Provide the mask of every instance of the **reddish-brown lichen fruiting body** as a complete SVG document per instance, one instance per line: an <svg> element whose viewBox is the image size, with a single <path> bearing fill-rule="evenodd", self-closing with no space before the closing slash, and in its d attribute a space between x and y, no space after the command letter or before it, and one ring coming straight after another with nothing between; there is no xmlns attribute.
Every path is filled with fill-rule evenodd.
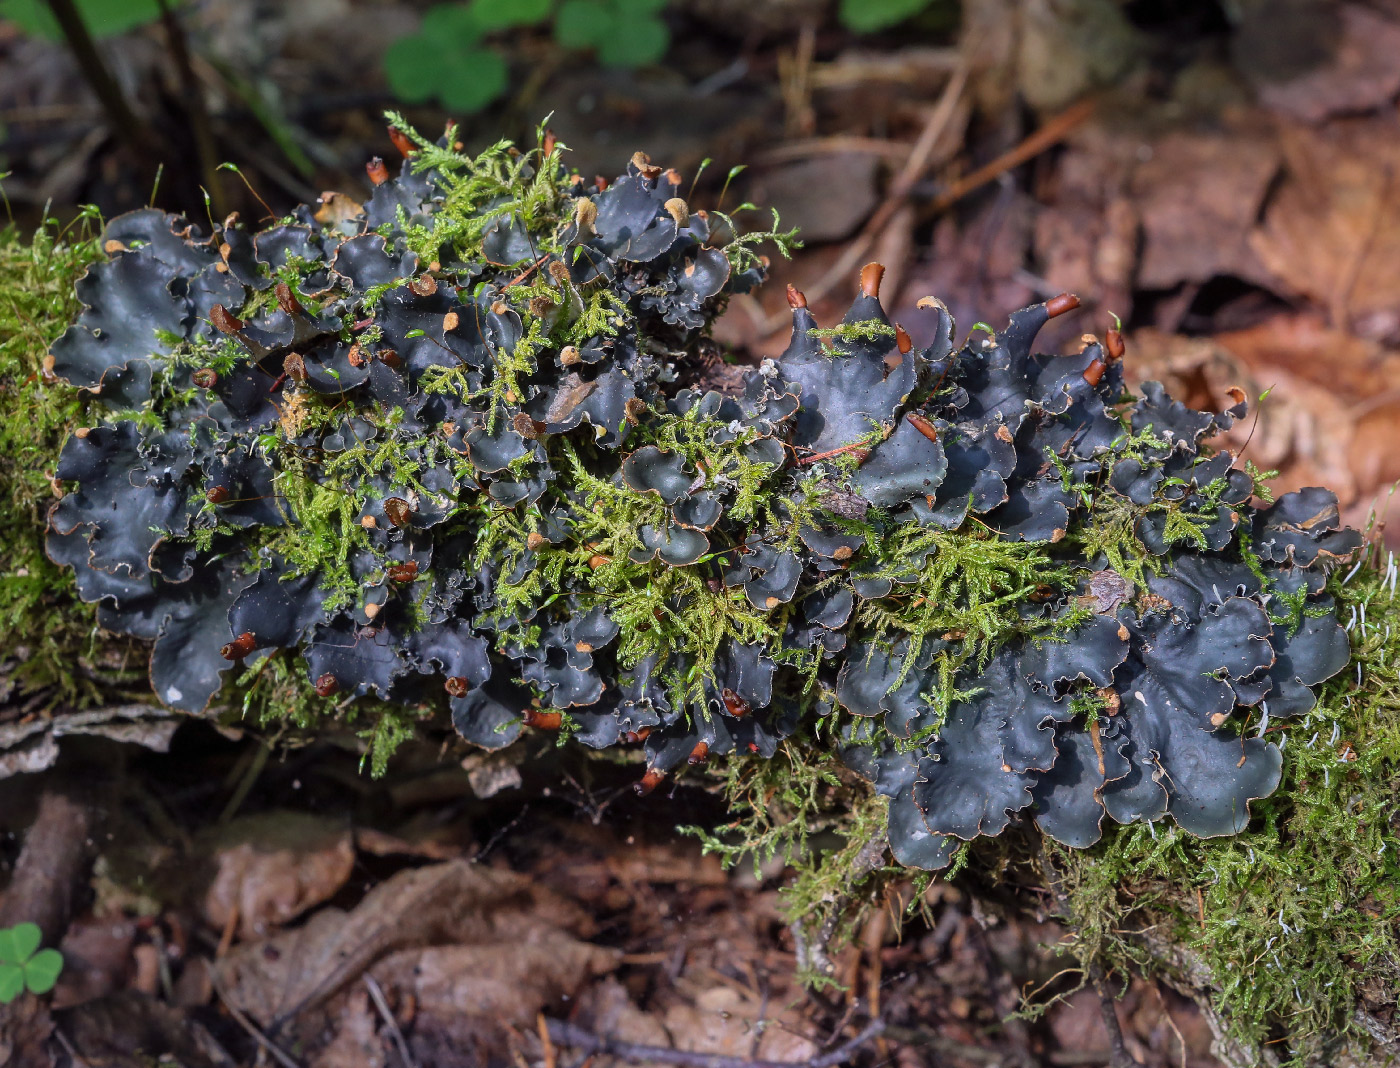
<svg viewBox="0 0 1400 1068"><path fill-rule="evenodd" d="M222 657L227 660L234 660L246 657L255 647L256 639L253 633L245 631L233 640L222 647L221 652Z"/></svg>

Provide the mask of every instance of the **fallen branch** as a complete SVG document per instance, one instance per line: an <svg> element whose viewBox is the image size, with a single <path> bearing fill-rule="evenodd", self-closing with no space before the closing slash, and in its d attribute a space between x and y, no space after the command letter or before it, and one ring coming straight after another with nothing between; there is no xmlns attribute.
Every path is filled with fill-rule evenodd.
<svg viewBox="0 0 1400 1068"><path fill-rule="evenodd" d="M686 1068L833 1068L845 1062L853 1052L883 1033L885 1029L885 1021L876 1019L853 1038L830 1052L805 1061L769 1061L640 1044L600 1037L565 1021L547 1020L548 1036L558 1045L571 1047L592 1054L605 1054L638 1063L652 1062L676 1065Z"/></svg>
<svg viewBox="0 0 1400 1068"><path fill-rule="evenodd" d="M34 821L25 835L24 843L0 907L0 929L25 921L37 924L43 933L45 944L56 945L67 929L75 910L75 899L85 884L88 867L91 861L94 813L85 801L61 790L45 788L40 795Z"/></svg>

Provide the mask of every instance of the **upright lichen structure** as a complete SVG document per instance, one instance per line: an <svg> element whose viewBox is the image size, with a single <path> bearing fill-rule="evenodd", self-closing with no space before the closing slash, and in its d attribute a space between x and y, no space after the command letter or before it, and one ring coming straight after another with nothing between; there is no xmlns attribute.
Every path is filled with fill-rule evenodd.
<svg viewBox="0 0 1400 1068"><path fill-rule="evenodd" d="M790 245L790 233L742 234L732 217L690 208L681 177L638 154L614 182L570 174L550 136L526 154L502 144L469 158L448 133L433 144L396 125L404 173L371 164L375 193L363 206L335 196L253 233L232 217L209 233L152 209L114 219L104 237L109 256L78 284L85 311L53 348L53 372L90 394L101 418L65 443L56 476L72 488L52 512L49 555L72 567L105 628L153 641L150 682L162 702L198 713L217 697L227 671L294 649L320 697L448 704L457 731L480 746L504 746L527 728L564 731L589 746L642 745L645 792L678 767L732 754L771 757L785 737L827 737L889 803L888 845L902 864L939 870L964 842L1028 820L1067 846L1096 843L1103 822L1174 821L1197 836L1235 834L1280 780L1280 759L1265 726L1309 710L1315 686L1347 665L1349 648L1324 579L1360 545L1325 490L1304 490L1257 509L1258 474L1203 443L1246 413L1243 394L1218 414L1190 411L1151 383L1137 401L1125 394L1118 332L1057 357L1032 352L1037 330L1078 303L1068 295L1015 312L1005 330L956 345L947 308L928 298L922 349L880 306L881 268L870 264L844 322L824 330L792 289L793 337L785 353L752 370L736 396L678 382L676 369L729 297L762 281L758 239Z"/></svg>

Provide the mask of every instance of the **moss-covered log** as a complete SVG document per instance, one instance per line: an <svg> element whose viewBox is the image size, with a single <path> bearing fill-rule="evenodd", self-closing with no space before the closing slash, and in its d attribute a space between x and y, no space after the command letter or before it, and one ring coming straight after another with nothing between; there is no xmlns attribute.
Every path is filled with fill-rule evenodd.
<svg viewBox="0 0 1400 1068"><path fill-rule="evenodd" d="M889 881L943 869L1012 904L1068 910L1085 972L1145 966L1207 998L1240 1046L1322 1063L1365 1033L1384 1046L1397 983L1397 781L1400 747L1394 566L1338 522L1335 498L1318 488L1272 500L1265 475L1206 444L1248 409L1238 391L1217 414L1188 410L1151 383L1137 399L1123 389L1124 340L1114 329L1062 357L1034 353L1037 328L1078 304L1065 295L957 343L946 307L927 298L922 348L879 305L880 267L867 266L845 322L821 328L793 290L794 340L734 397L689 386L686 355L730 296L762 281L761 242L791 246L780 226L746 235L733 217L687 204L680 177L639 154L613 183L571 175L550 135L527 153L503 144L469 157L449 131L433 143L395 122L404 173L370 166L375 193L364 205L336 196L254 233L232 217L208 233L153 209L113 219L101 234L5 235L0 298L0 376L5 382L5 500L20 531L1 603L5 648L33 648L22 683L62 709L103 695L72 670L109 633L148 643L153 696L177 710L308 730L353 721L376 769L418 722L441 714L472 744L496 748L533 729L632 754L643 791L670 775L710 776L729 796L736 820L705 839L730 860L784 856L797 868L787 900L819 982L825 942Z"/></svg>

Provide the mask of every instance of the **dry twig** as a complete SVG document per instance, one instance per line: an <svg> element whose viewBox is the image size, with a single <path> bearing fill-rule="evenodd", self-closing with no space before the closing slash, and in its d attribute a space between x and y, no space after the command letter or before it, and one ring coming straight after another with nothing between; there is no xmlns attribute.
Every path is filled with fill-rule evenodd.
<svg viewBox="0 0 1400 1068"><path fill-rule="evenodd" d="M922 176L939 138L952 120L968 78L968 64L963 60L953 72L902 168L891 185L884 200L867 222L860 233L816 284L806 288L808 304L817 303L853 272L894 216L910 197L915 186ZM771 317L766 325L769 331L778 329L787 318L787 312Z"/></svg>

